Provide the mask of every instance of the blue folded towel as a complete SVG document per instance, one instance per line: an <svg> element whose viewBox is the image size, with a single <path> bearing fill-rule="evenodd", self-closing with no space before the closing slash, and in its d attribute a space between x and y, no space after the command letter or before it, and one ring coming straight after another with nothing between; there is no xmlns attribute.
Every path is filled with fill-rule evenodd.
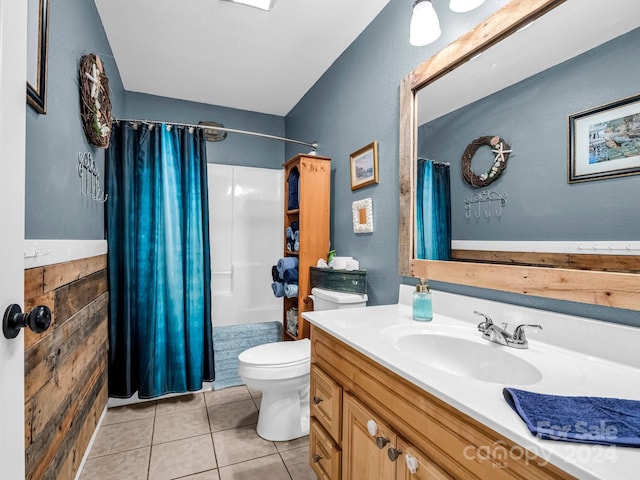
<svg viewBox="0 0 640 480"><path fill-rule="evenodd" d="M275 297L283 297L285 293L284 290L284 283L282 282L273 282L271 285L273 292Z"/></svg>
<svg viewBox="0 0 640 480"><path fill-rule="evenodd" d="M299 173L298 169L294 167L290 172L288 178L288 209L290 210L299 209L299 200L298 196L299 186Z"/></svg>
<svg viewBox="0 0 640 480"><path fill-rule="evenodd" d="M292 283L296 283L298 280L298 270L297 268L293 268L291 269L287 269L282 273L281 277L284 282Z"/></svg>
<svg viewBox="0 0 640 480"><path fill-rule="evenodd" d="M540 438L545 439L594 444L640 447L640 401L605 397L561 396L541 394L510 388L503 388L503 394L506 401L524 421L530 432Z"/></svg>
<svg viewBox="0 0 640 480"><path fill-rule="evenodd" d="M284 293L287 298L293 298L298 296L298 285L294 283L284 283Z"/></svg>
<svg viewBox="0 0 640 480"><path fill-rule="evenodd" d="M284 271L288 269L296 269L298 266L298 257L286 257L279 259L276 268L281 279Z"/></svg>

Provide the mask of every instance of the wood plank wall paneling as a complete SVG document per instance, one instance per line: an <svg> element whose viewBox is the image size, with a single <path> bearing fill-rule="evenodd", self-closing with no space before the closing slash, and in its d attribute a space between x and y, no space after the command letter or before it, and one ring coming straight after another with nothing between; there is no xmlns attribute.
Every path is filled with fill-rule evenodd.
<svg viewBox="0 0 640 480"><path fill-rule="evenodd" d="M25 312L37 305L46 305L52 310L52 326L40 335L25 329L25 458L27 479L73 479L107 402L107 366L108 336L107 323L109 299L106 268L106 254L93 257L25 270Z"/></svg>

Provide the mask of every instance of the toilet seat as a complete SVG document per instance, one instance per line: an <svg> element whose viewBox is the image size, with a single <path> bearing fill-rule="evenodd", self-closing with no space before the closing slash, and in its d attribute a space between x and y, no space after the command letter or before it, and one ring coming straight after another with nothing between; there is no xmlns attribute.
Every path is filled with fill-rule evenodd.
<svg viewBox="0 0 640 480"><path fill-rule="evenodd" d="M239 364L238 368L240 376L258 379L282 379L293 378L308 374L310 370L310 342L308 338L296 341L277 342L265 344L250 348L244 351L238 356Z"/></svg>

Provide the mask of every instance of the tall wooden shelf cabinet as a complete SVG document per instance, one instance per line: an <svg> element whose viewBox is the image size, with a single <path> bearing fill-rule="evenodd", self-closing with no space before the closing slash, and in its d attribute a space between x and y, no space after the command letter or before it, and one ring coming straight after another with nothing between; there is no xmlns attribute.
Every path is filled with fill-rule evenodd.
<svg viewBox="0 0 640 480"><path fill-rule="evenodd" d="M298 296L294 298L284 297L283 320L283 335L285 340L295 340L310 337L310 326L302 317L303 312L313 310L313 302L308 297L311 289L309 267L316 266L318 259L322 258L326 259L329 250L330 194L331 159L326 157L300 154L288 160L284 165L284 257L298 257ZM287 245L286 229L291 226L297 221L299 233L299 251L291 251ZM290 189L297 189L298 204L296 208L289 208ZM297 308L297 325L287 314L293 307ZM288 183L296 177L294 169L297 169L298 179L297 186Z"/></svg>

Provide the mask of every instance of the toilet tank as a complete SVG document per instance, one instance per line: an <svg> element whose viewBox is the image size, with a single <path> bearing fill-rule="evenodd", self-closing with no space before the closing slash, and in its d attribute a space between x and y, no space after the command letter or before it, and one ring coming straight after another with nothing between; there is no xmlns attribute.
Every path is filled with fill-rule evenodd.
<svg viewBox="0 0 640 480"><path fill-rule="evenodd" d="M330 310L339 309L350 308L365 307L368 299L367 294L355 294L323 289L316 287L311 290L312 295L310 295L314 303L314 311Z"/></svg>

